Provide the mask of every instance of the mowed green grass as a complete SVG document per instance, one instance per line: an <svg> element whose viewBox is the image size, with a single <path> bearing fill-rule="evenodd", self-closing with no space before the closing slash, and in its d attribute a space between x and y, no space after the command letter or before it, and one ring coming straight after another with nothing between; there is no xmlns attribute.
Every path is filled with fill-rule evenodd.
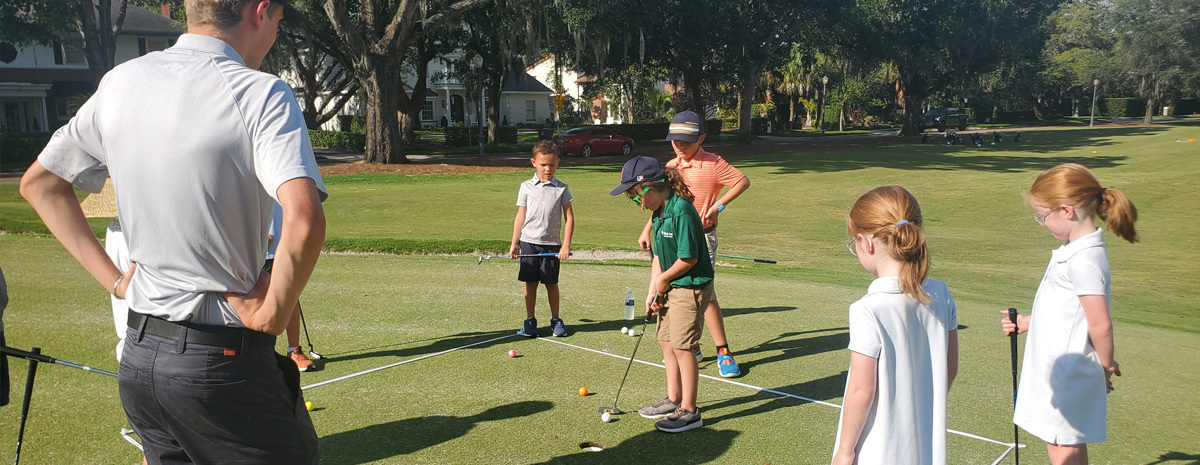
<svg viewBox="0 0 1200 465"><path fill-rule="evenodd" d="M1050 131L1024 134L1022 144L983 149L912 145L805 149L730 158L754 180L751 190L722 214L722 253L779 259L778 266L735 262L718 268L718 285L733 348L747 374L736 381L840 405L848 357L845 308L863 293L871 279L845 250L844 214L857 196L878 184L906 185L921 200L934 262L933 277L947 281L959 304L962 368L950 396L950 428L1001 441L1011 441L1011 380L1007 339L998 334L998 312L1012 305L1026 311L1056 240L1034 222L1022 195L1037 172L1067 160L1091 166L1105 185L1127 191L1139 208L1142 244L1130 245L1108 234L1118 357L1125 374L1109 399L1109 442L1091 447L1092 463L1172 463L1193 463L1200 452L1200 403L1191 395L1200 380L1200 329L1194 303L1196 249L1198 145L1171 142L1197 136L1200 126ZM303 299L321 370L302 375L306 385L479 342L504 338L307 390L325 463L819 463L828 462L839 410L705 378L700 383L700 401L707 427L681 435L664 435L634 413L603 425L595 408L611 402L628 360L550 342L509 337L525 315L514 263L497 258L476 266L474 256L331 254L324 256ZM330 246L355 250L500 251L510 238L516 187L531 171L469 176L362 176L327 178ZM41 346L49 356L115 370L113 327L105 294L51 237L12 234L0 237L0 259L13 297L4 322L10 346ZM24 463L135 463L138 451L117 436L124 423L114 380L61 366L40 367L23 453ZM636 340L619 332L624 288L645 289L647 265L631 260L600 262L572 260L562 268L563 315L574 334L559 341L627 358ZM622 198L608 197L618 166L563 169L558 173L576 196L577 249L630 250L647 215ZM630 411L662 396L664 382L661 368L635 363L619 402ZM1002 446L951 434L951 463L990 463L1005 450ZM36 220L11 186L0 186L1 224ZM0 409L0 457L12 456L20 405ZM1024 463L1046 463L1043 445L1022 432ZM648 339L638 351L638 360L659 362L659 349ZM14 364L14 404L24 390L24 363ZM700 373L717 376L709 337ZM607 451L587 454L578 449L582 441L600 442ZM578 397L578 387L587 386L595 395ZM550 317L539 302L543 330Z"/></svg>

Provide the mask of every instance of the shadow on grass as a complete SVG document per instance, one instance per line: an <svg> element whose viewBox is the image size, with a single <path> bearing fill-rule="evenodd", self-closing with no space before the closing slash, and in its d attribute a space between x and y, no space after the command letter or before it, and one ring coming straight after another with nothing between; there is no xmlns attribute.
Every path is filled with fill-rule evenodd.
<svg viewBox="0 0 1200 465"><path fill-rule="evenodd" d="M605 450L598 452L582 452L558 457L542 463L542 465L612 464L617 463L633 464L640 463L708 463L718 460L731 446L733 441L740 433L736 431L712 429L706 426L690 431L685 434L674 435L653 430L642 433L615 445L603 444Z"/></svg>
<svg viewBox="0 0 1200 465"><path fill-rule="evenodd" d="M1176 465L1200 465L1200 454L1190 454L1172 451L1159 456L1158 460L1145 464L1148 465L1154 465L1167 463L1186 462Z"/></svg>
<svg viewBox="0 0 1200 465"><path fill-rule="evenodd" d="M782 352L776 355L745 363L743 365L765 365L770 363L844 349L848 346L849 340L848 328L831 328L808 331L783 333L771 339L747 348L739 350L736 354L747 354L777 351ZM831 334L811 335L817 333L835 332ZM808 336L797 339L798 336Z"/></svg>
<svg viewBox="0 0 1200 465"><path fill-rule="evenodd" d="M769 313L789 311L798 309L797 307L781 306L771 306L767 307L730 308L721 307L721 312L723 317L738 315L757 313Z"/></svg>
<svg viewBox="0 0 1200 465"><path fill-rule="evenodd" d="M412 453L458 438L466 434L481 422L503 420L545 412L553 408L553 403L546 401L525 401L491 408L478 414L464 417L448 416L425 416L372 425L323 437L319 441L322 462L354 464L367 463Z"/></svg>
<svg viewBox="0 0 1200 465"><path fill-rule="evenodd" d="M706 412L737 407L752 402L767 401L750 408L743 408L721 416L704 416L705 426L715 425L723 421L767 412L780 408L791 407L809 403L804 400L782 396L768 392L761 391L752 395L722 400L712 404L702 405L702 411ZM817 400L825 401L843 396L847 371L843 371L839 374L778 388L771 388L773 390Z"/></svg>
<svg viewBox="0 0 1200 465"><path fill-rule="evenodd" d="M343 361L369 358L386 357L396 357L405 358L426 355L456 348L489 339L516 333L515 330L505 330L482 332L468 332L440 338L430 338L412 341L407 341L389 345L377 346L337 353L325 353L323 360L325 365ZM426 341L434 341L425 345L402 348L398 347ZM501 343L504 340L498 340L491 343L473 347L479 348Z"/></svg>

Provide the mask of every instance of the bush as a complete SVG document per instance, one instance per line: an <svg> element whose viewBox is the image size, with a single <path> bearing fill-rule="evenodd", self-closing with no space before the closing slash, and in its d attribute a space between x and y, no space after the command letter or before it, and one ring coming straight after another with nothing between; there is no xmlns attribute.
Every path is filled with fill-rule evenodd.
<svg viewBox="0 0 1200 465"><path fill-rule="evenodd" d="M32 133L0 133L0 162L6 165L6 169L24 169L34 161L49 141L53 132L34 132Z"/></svg>
<svg viewBox="0 0 1200 465"><path fill-rule="evenodd" d="M479 131L478 127L473 127L455 126L446 128L445 135L447 145L452 146L469 146L478 144L479 141L478 136Z"/></svg>
<svg viewBox="0 0 1200 465"><path fill-rule="evenodd" d="M356 151L364 151L366 138L364 134L360 133L335 131L313 130L308 130L313 147L336 149L340 149Z"/></svg>
<svg viewBox="0 0 1200 465"><path fill-rule="evenodd" d="M510 126L501 126L497 128L496 139L495 143L504 144L516 144L518 141L518 132L516 127Z"/></svg>
<svg viewBox="0 0 1200 465"><path fill-rule="evenodd" d="M1106 98L1097 100L1097 114L1109 117L1135 117L1144 116L1146 111L1146 100L1138 98Z"/></svg>
<svg viewBox="0 0 1200 465"><path fill-rule="evenodd" d="M361 134L366 134L366 127L365 116L345 115L339 115L338 118L340 131Z"/></svg>
<svg viewBox="0 0 1200 465"><path fill-rule="evenodd" d="M751 133L757 135L763 135L767 133L768 122L771 120L768 118L763 117L761 118L751 118L750 122L751 124Z"/></svg>
<svg viewBox="0 0 1200 465"><path fill-rule="evenodd" d="M763 104L751 104L751 118L752 124L755 119L762 118L773 119L775 118L777 109L775 104L761 103Z"/></svg>

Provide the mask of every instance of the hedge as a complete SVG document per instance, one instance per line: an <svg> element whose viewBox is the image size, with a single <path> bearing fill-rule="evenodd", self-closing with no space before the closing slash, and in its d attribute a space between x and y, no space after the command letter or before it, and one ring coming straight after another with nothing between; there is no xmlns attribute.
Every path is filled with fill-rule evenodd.
<svg viewBox="0 0 1200 465"><path fill-rule="evenodd" d="M1172 111L1174 115L1181 116L1190 115L1200 113L1200 100L1196 99L1179 99L1174 102L1174 107Z"/></svg>
<svg viewBox="0 0 1200 465"><path fill-rule="evenodd" d="M1146 111L1146 100L1138 98L1106 98L1097 100L1097 114L1109 117L1140 117L1145 115Z"/></svg>
<svg viewBox="0 0 1200 465"><path fill-rule="evenodd" d="M445 128L446 144L450 146L466 146L477 145L479 142L479 134L480 130L478 126L475 127L449 127ZM499 144L517 144L518 140L517 127L511 126L499 126L497 129L496 140L495 142ZM485 134L488 128L484 128Z"/></svg>
<svg viewBox="0 0 1200 465"><path fill-rule="evenodd" d="M334 149L341 149L355 151L365 151L366 138L365 134L348 132L317 130L309 130L311 142L314 147Z"/></svg>
<svg viewBox="0 0 1200 465"><path fill-rule="evenodd" d="M37 157L50 140L53 132L34 132L30 133L0 133L0 163L4 164L7 169L23 169L28 167Z"/></svg>

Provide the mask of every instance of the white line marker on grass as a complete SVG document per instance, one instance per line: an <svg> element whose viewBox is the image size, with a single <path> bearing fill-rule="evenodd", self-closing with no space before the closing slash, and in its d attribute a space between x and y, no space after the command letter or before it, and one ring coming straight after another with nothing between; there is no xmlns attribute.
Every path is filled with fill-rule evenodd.
<svg viewBox="0 0 1200 465"><path fill-rule="evenodd" d="M699 374L700 377L783 396L789 397L813 403L841 409L840 405L813 399L793 394L762 387L730 380L725 378L715 377L709 375ZM625 357L615 354L546 338L537 338L540 340L551 342L620 359L625 359ZM991 439L955 430L947 429L948 432L975 439L1011 448L1012 444ZM642 364L661 368L665 368L664 365L654 363L635 359L635 361ZM1025 448L1023 444L1018 447Z"/></svg>
<svg viewBox="0 0 1200 465"><path fill-rule="evenodd" d="M405 364L421 360L475 346L485 344L491 342L516 336L515 332L514 334L507 335L465 345L435 353L429 354L414 358L405 360L391 364L350 374L302 387L302 390L304 390L367 374Z"/></svg>

